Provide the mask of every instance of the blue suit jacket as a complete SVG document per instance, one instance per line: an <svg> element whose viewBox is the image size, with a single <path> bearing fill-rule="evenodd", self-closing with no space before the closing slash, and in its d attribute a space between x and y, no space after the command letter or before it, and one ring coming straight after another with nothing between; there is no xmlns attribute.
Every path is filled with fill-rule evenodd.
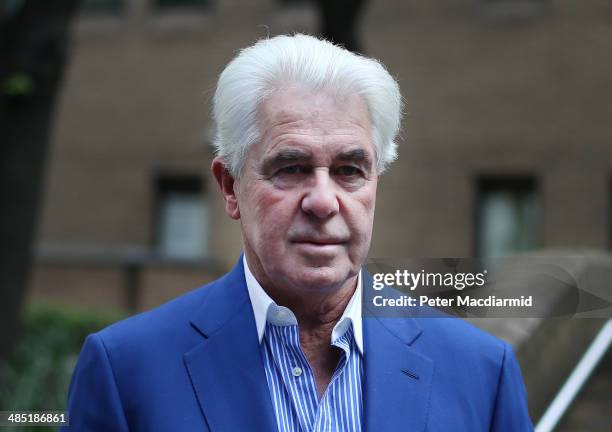
<svg viewBox="0 0 612 432"><path fill-rule="evenodd" d="M85 342L70 385L68 404L70 427L64 430L89 431L211 431L216 432L277 431L241 259L234 269L224 277L148 312L124 320L88 337ZM364 318L364 405L363 430L369 432L400 431L447 431L459 432L498 431L519 432L532 430L527 410L524 388L518 364L509 345L460 320L452 318Z"/></svg>

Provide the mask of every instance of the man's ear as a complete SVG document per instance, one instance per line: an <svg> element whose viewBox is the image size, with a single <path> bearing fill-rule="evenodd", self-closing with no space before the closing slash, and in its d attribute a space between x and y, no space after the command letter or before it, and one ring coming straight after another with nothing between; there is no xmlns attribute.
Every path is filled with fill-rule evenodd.
<svg viewBox="0 0 612 432"><path fill-rule="evenodd" d="M240 218L240 213L238 205L237 198L234 188L235 184L235 179L226 167L222 157L216 156L213 161L211 167L212 172L218 184L225 201L225 211L231 218L236 220Z"/></svg>

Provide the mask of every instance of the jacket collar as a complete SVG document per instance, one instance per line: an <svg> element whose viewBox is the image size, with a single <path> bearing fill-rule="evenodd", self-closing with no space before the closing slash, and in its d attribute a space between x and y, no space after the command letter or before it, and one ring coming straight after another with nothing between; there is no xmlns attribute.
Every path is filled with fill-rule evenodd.
<svg viewBox="0 0 612 432"><path fill-rule="evenodd" d="M191 320L191 324L204 336L204 341L191 350L184 354L184 360L199 404L210 430L214 432L255 430L268 431L277 430L275 416L270 397L252 310L246 289L242 263L240 259L231 272L209 286L202 306Z"/></svg>

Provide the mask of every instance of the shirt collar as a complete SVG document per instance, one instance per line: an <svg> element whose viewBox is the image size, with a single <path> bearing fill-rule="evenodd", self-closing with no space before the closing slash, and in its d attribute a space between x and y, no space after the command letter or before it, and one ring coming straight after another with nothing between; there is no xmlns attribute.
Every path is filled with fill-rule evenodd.
<svg viewBox="0 0 612 432"><path fill-rule="evenodd" d="M265 291L250 271L245 255L243 255L243 263L246 282L251 303L253 309L259 342L263 340L266 324L266 322L276 325L297 325L297 319L290 309L276 304ZM361 296L362 284L362 275L360 270L358 277L357 287L342 315L334 327L332 331L331 341L335 341L346 333L352 323L355 341L360 353L363 354L362 320L361 313L362 300Z"/></svg>

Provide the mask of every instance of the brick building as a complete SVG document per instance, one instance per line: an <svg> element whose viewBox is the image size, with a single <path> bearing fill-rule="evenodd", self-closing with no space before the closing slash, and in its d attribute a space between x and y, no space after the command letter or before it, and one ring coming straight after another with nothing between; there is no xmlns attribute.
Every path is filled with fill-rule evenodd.
<svg viewBox="0 0 612 432"><path fill-rule="evenodd" d="M606 0L370 0L358 29L367 55L380 59L399 81L407 108L398 160L380 182L371 257L497 256L524 250L609 249L612 235L612 128L608 125L612 100L612 3ZM73 53L59 106L47 176L46 199L40 220L38 260L32 280L31 297L93 306L146 309L203 283L230 268L241 250L238 225L226 217L208 169L212 156L211 98L217 76L237 50L262 37L292 31L317 32L318 13L309 2L270 0L90 0L74 27Z"/></svg>
<svg viewBox="0 0 612 432"><path fill-rule="evenodd" d="M608 125L612 90L610 48L612 37L612 4L606 1L577 2L568 0L441 0L436 2L381 0L369 2L359 29L367 54L383 61L400 82L407 108L399 159L381 180L371 256L450 256L495 255L528 249L575 248L605 249L609 246L612 163L612 131ZM110 256L121 262L123 256L152 256L182 261L207 261L206 269L216 273L232 265L241 250L237 224L225 217L208 171L211 155L210 101L216 78L235 51L266 35L296 30L315 33L318 26L317 12L309 3L296 1L191 0L88 0L90 13L83 12L75 25L73 54L58 112L39 236L42 261L70 261L70 256Z"/></svg>

